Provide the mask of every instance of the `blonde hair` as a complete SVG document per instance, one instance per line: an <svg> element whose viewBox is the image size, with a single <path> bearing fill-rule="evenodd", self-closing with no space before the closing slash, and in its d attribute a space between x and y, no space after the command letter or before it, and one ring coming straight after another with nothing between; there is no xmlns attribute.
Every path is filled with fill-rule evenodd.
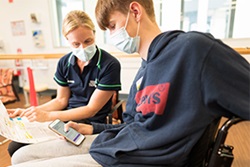
<svg viewBox="0 0 250 167"><path fill-rule="evenodd" d="M94 31L95 33L95 27L92 21L88 15L83 11L79 10L74 10L70 12L65 16L65 17L62 24L62 32L65 38L71 31L72 31L79 27L80 26L85 26Z"/></svg>
<svg viewBox="0 0 250 167"><path fill-rule="evenodd" d="M152 22L155 22L155 16L154 9L153 0L98 0L95 11L97 22L99 26L102 30L106 30L109 25L109 22L110 14L114 12L114 11L118 11L125 15L127 15L129 8L130 3L133 2L138 2L145 10L148 16Z"/></svg>

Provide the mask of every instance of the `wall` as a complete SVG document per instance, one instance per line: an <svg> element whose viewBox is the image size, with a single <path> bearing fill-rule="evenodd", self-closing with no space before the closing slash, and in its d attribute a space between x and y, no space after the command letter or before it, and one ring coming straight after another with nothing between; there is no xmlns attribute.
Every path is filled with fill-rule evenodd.
<svg viewBox="0 0 250 167"><path fill-rule="evenodd" d="M226 44L234 48L250 48L250 38L240 38L238 39L223 39L222 41ZM243 54L242 56L250 63L250 54Z"/></svg>
<svg viewBox="0 0 250 167"><path fill-rule="evenodd" d="M23 53L49 53L66 52L69 50L66 48L54 48L52 42L51 26L51 22L49 8L49 0L13 0L13 3L9 3L8 0L0 1L0 20L1 24L0 29L0 39L2 39L4 44L4 50L1 52L8 53L12 54L17 53L17 48L21 48ZM23 20L25 24L25 35L19 36L12 36L11 26L10 22L14 21L18 21ZM35 47L32 36L32 30L41 30L44 37L45 45L43 48L39 48ZM40 18L41 22L40 24L36 24L31 22L30 15L32 13L37 13Z"/></svg>
<svg viewBox="0 0 250 167"><path fill-rule="evenodd" d="M0 49L0 54L3 53L13 54L17 53L17 49L20 48L22 49L22 53L65 53L70 51L70 48L54 47L53 44L53 38L52 40L53 33L52 26L53 18L52 20L53 15L50 10L51 6L51 0L13 0L13 3L9 3L8 0L2 0L0 3L0 24L1 22L0 31L0 41L2 40L4 45L4 49ZM114 50L114 48L106 45L102 45L103 41L103 32L99 28L95 20L94 9L95 3L96 5L96 0L92 0L90 1L86 1L85 5L86 7L85 11L89 14L95 25L97 30L96 34L97 38L97 44L100 45L106 49ZM25 35L19 36L13 36L11 29L11 22L15 21L19 21L23 20L25 24ZM41 48L35 47L31 32L35 30L41 30L43 34L44 38L45 46ZM42 23L38 24L32 23L30 16L31 13L37 13Z"/></svg>
<svg viewBox="0 0 250 167"><path fill-rule="evenodd" d="M0 53L13 54L17 53L17 49L20 48L22 51L22 53L64 53L68 52L68 48L54 48L52 44L51 33L51 24L48 0L13 0L13 3L9 3L9 0L0 1L0 20L1 24L0 29L0 40L2 40L4 45L4 49L0 50ZM30 60L23 60L22 62L24 66L36 66L39 64L47 68L42 70L38 69L34 70L35 83L47 83L51 89L56 88L56 86L52 78L55 70L55 65L57 62L57 60L35 60L35 62ZM20 36L13 36L11 29L11 22L23 20L25 24L25 34ZM32 36L32 30L41 30L43 34L44 38L45 46L41 48L36 48ZM27 80L26 69L21 70L22 74L19 79L20 86L27 84ZM37 13L40 19L41 23L39 24L32 23L30 16L31 13ZM0 62L1 67L14 67L14 63L13 59L8 61Z"/></svg>

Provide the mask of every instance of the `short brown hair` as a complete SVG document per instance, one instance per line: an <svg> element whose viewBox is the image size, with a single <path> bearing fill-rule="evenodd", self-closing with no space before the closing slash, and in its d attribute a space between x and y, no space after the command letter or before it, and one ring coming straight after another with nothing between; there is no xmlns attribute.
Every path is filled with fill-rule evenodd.
<svg viewBox="0 0 250 167"><path fill-rule="evenodd" d="M80 10L74 10L70 12L65 16L65 17L62 24L62 32L65 38L71 31L72 31L79 27L80 26L85 26L89 28L95 32L95 27L91 19L90 18L84 11Z"/></svg>
<svg viewBox="0 0 250 167"><path fill-rule="evenodd" d="M152 21L155 22L155 18L154 9L153 0L98 0L95 11L97 22L99 26L102 30L106 30L109 24L109 22L110 14L115 11L118 11L126 15L128 12L130 3L133 2L137 2L143 6L147 14Z"/></svg>

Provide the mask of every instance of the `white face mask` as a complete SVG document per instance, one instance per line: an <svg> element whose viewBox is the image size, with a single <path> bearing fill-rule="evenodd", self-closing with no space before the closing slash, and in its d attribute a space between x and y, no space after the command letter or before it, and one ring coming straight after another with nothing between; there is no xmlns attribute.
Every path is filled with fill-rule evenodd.
<svg viewBox="0 0 250 167"><path fill-rule="evenodd" d="M130 12L128 14L125 26L116 31L115 33L110 36L110 41L111 39L112 44L120 50L129 54L133 53L138 52L139 48L140 41L140 37L138 35L139 28L140 26L140 22L138 23L137 32L136 36L132 38L133 37L130 37L126 30L127 25Z"/></svg>
<svg viewBox="0 0 250 167"><path fill-rule="evenodd" d="M96 50L96 46L94 42L93 44L85 48L73 48L73 54L79 59L84 62L86 62L92 59L95 54L97 49Z"/></svg>

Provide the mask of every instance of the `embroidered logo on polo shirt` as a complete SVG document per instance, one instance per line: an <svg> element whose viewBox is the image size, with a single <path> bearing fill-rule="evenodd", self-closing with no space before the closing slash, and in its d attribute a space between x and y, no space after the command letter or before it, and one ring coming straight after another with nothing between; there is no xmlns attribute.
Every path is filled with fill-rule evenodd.
<svg viewBox="0 0 250 167"><path fill-rule="evenodd" d="M91 80L90 79L89 86L90 87L95 87L96 85L95 81Z"/></svg>
<svg viewBox="0 0 250 167"><path fill-rule="evenodd" d="M153 112L157 115L162 115L166 106L170 85L171 84L167 82L165 83L164 83L156 85L152 85L148 86L141 90L137 92L136 97L135 95L135 100L137 104L136 111L138 112L142 112L143 115Z"/></svg>
<svg viewBox="0 0 250 167"><path fill-rule="evenodd" d="M68 83L75 83L75 81L73 80L67 80Z"/></svg>

